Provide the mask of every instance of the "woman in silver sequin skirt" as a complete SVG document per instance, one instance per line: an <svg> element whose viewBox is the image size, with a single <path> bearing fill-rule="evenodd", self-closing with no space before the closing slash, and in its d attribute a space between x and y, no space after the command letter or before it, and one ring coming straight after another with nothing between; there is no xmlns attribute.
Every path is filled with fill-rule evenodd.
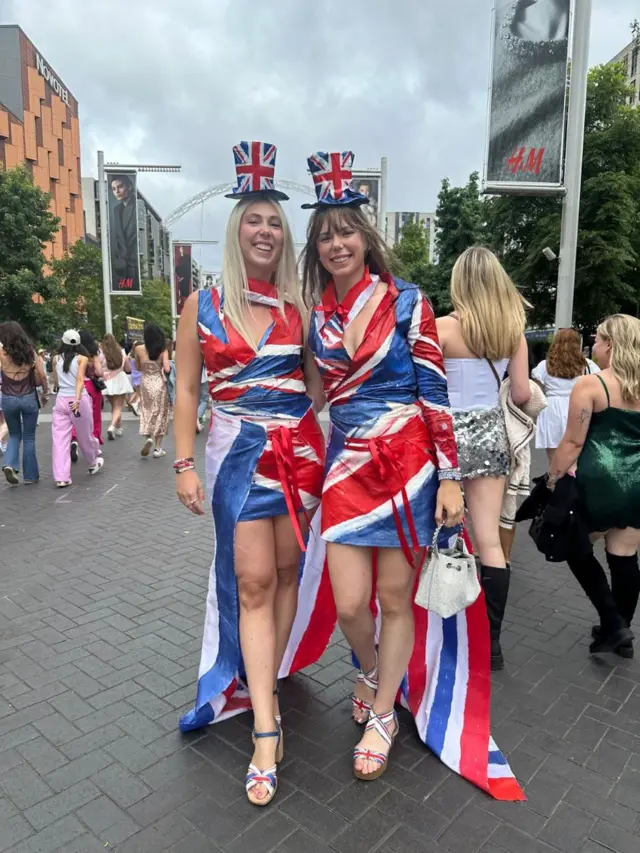
<svg viewBox="0 0 640 853"><path fill-rule="evenodd" d="M470 247L459 257L452 272L451 293L454 313L437 321L438 332L443 352L465 495L476 551L480 558L482 584L484 589L491 631L491 669L502 669L504 664L499 639L508 593L510 575L500 541L499 522L510 461L510 455L503 414L499 406L499 389L506 372L510 376L512 397L517 406L526 403L530 397L527 344L524 336L526 303L494 254L483 247Z"/></svg>

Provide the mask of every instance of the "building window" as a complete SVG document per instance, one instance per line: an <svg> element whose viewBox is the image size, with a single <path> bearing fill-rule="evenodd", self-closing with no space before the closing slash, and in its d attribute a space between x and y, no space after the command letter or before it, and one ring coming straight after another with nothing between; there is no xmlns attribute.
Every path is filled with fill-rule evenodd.
<svg viewBox="0 0 640 853"><path fill-rule="evenodd" d="M64 147L62 138L57 140L58 152L58 159L60 166L64 166Z"/></svg>
<svg viewBox="0 0 640 853"><path fill-rule="evenodd" d="M633 48L631 59L631 67L630 74L631 76L635 75L638 69L638 61L640 50L639 46Z"/></svg>

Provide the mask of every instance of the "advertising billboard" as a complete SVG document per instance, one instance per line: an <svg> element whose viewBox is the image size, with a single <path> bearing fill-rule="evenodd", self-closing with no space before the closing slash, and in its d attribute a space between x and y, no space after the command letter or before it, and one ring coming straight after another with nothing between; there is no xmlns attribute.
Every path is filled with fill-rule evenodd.
<svg viewBox="0 0 640 853"><path fill-rule="evenodd" d="M484 191L509 194L552 194L561 191L563 176L563 153L568 63L568 42L571 12L571 0L515 0L496 0L494 7L492 62L484 185Z"/></svg>
<svg viewBox="0 0 640 853"><path fill-rule="evenodd" d="M186 300L193 291L192 256L192 247L190 243L180 243L174 243L174 276L177 314L179 316Z"/></svg>
<svg viewBox="0 0 640 853"><path fill-rule="evenodd" d="M363 205L361 209L370 221L373 226L377 228L379 224L378 220L381 195L381 184L382 176L380 170L368 170L358 171L354 170L351 186L354 190L368 196L370 200L369 204Z"/></svg>
<svg viewBox="0 0 640 853"><path fill-rule="evenodd" d="M111 274L111 293L116 294L141 294L141 289L138 220L137 189L137 176L135 171L110 170L106 169L109 222L109 258Z"/></svg>

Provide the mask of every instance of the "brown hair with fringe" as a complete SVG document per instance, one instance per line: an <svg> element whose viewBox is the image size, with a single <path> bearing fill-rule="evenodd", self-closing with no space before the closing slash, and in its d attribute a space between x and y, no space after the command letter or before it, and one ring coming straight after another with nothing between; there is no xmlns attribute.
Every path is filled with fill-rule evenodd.
<svg viewBox="0 0 640 853"><path fill-rule="evenodd" d="M550 376L558 378L573 379L584 374L587 367L587 361L581 349L581 335L575 328L559 329L547 354L546 365L547 371Z"/></svg>
<svg viewBox="0 0 640 853"><path fill-rule="evenodd" d="M345 206L343 207L323 207L315 210L309 221L307 231L307 241L301 257L303 282L302 289L304 301L308 308L319 303L325 289L331 280L331 276L321 263L317 246L320 235L327 228L330 234L343 230L355 230L361 233L365 242L365 262L371 274L382 275L389 272L389 262L387 250L380 234L367 218L359 207Z"/></svg>

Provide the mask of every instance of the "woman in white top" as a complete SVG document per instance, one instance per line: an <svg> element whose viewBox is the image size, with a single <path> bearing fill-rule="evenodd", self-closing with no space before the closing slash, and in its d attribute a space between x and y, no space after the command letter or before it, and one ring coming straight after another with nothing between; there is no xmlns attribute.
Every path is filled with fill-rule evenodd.
<svg viewBox="0 0 640 853"><path fill-rule="evenodd" d="M102 351L105 362L103 373L106 388L102 393L111 401L112 413L111 423L107 430L108 440L114 440L116 436L122 436L121 417L126 397L134 392L128 375L131 371L130 362L124 350L120 346L112 333L104 336L102 344Z"/></svg>
<svg viewBox="0 0 640 853"><path fill-rule="evenodd" d="M64 488L71 485L70 468L71 464L70 447L74 428L78 444L89 466L89 474L97 474L105 462L98 454L99 442L93 433L93 412L92 401L85 388L84 382L89 361L87 352L82 345L79 332L75 330L67 330L62 337L62 343L53 361L54 390L58 393L52 416L53 476L58 488Z"/></svg>
<svg viewBox="0 0 640 853"><path fill-rule="evenodd" d="M582 351L580 333L574 329L560 329L556 334L545 360L541 361L532 372L532 378L543 388L549 405L540 414L537 421L536 448L545 449L550 461L555 449L560 445L567 426L571 393L578 379L584 375L600 373L600 369L594 362L585 357Z"/></svg>
<svg viewBox="0 0 640 853"><path fill-rule="evenodd" d="M503 668L504 664L499 639L508 594L510 574L500 542L499 523L510 459L504 419L499 404L499 388L506 371L511 379L511 394L516 405L525 404L530 397L527 343L524 336L526 303L494 254L483 247L470 247L458 259L452 271L451 295L455 312L436 321L444 360L466 502L472 526L476 551L482 564L481 577L491 629L491 665L494 670Z"/></svg>

